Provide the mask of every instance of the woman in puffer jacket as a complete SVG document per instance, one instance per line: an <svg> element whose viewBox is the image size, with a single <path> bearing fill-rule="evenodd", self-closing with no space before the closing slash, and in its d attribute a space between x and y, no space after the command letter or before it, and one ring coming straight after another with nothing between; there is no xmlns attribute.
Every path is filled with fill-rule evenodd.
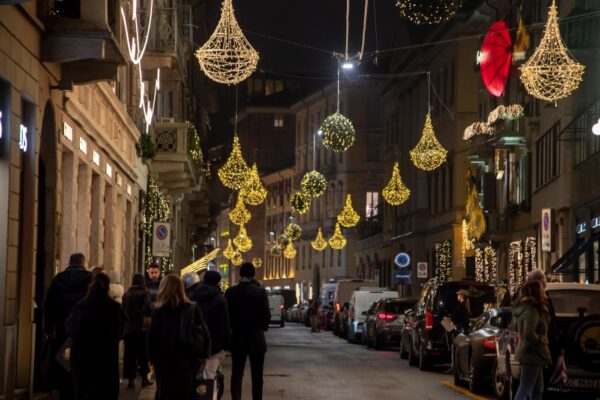
<svg viewBox="0 0 600 400"><path fill-rule="evenodd" d="M548 344L548 331L549 311L548 302L545 291L541 283L537 281L526 282L522 288L520 297L513 307L513 316L516 320L517 331L520 339L516 351L516 357L520 364L521 373L519 387L514 400L538 400L542 398L544 388L543 377L543 370L545 366L551 364L551 357Z"/></svg>

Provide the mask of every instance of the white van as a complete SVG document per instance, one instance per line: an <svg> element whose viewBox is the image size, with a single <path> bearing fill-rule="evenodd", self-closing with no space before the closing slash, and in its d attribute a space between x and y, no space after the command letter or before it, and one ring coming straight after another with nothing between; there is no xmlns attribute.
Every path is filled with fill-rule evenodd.
<svg viewBox="0 0 600 400"><path fill-rule="evenodd" d="M278 324L282 327L284 327L285 321L285 312L284 299L281 294L268 294L269 307L271 316L270 324Z"/></svg>
<svg viewBox="0 0 600 400"><path fill-rule="evenodd" d="M348 335L347 337L349 342L355 341L359 339L362 332L362 325L366 319L366 313L373 303L383 298L398 298L398 292L388 290L385 288L361 288L353 292L350 301L348 313Z"/></svg>
<svg viewBox="0 0 600 400"><path fill-rule="evenodd" d="M336 286L333 301L334 305L333 328L333 333L338 336L345 337L346 331L346 326L345 321L342 320L342 312L345 304L349 302L353 292L361 287L371 286L377 288L379 284L374 280L352 279L354 280L341 280L336 282Z"/></svg>
<svg viewBox="0 0 600 400"><path fill-rule="evenodd" d="M322 286L320 293L320 305L328 305L332 304L334 300L334 296L336 287L336 283L324 283Z"/></svg>

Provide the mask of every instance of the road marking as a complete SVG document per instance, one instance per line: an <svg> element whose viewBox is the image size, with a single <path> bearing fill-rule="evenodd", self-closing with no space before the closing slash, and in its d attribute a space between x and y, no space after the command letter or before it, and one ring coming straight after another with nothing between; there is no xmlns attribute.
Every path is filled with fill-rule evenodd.
<svg viewBox="0 0 600 400"><path fill-rule="evenodd" d="M458 392L475 400L487 400L487 398L473 394L473 393L466 389L455 385L449 380L445 381L442 381L442 385L443 384Z"/></svg>

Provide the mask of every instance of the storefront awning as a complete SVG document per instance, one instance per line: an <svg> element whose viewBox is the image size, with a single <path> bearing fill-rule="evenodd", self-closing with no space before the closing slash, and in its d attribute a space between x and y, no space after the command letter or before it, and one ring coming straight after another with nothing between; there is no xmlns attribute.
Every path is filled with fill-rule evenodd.
<svg viewBox="0 0 600 400"><path fill-rule="evenodd" d="M552 265L551 269L552 273L565 273L575 271L574 267L577 263L580 256L586 252L596 241L600 240L600 233L596 233L588 239L578 238L574 245L560 258ZM586 269L586 265L581 268L576 270L579 271Z"/></svg>

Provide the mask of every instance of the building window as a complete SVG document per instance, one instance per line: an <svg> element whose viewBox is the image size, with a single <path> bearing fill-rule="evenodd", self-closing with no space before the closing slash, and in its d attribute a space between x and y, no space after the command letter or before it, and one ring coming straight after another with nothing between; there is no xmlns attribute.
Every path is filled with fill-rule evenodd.
<svg viewBox="0 0 600 400"><path fill-rule="evenodd" d="M284 126L284 118L282 114L275 114L274 119L274 127L279 128L283 128Z"/></svg>
<svg viewBox="0 0 600 400"><path fill-rule="evenodd" d="M535 146L536 152L536 189L548 183L559 175L560 147L560 142L558 141L558 137L560 130L560 122L558 122L541 137L537 141Z"/></svg>
<svg viewBox="0 0 600 400"><path fill-rule="evenodd" d="M378 211L379 193L377 192L367 192L366 195L366 218L373 218L377 216L378 215Z"/></svg>

